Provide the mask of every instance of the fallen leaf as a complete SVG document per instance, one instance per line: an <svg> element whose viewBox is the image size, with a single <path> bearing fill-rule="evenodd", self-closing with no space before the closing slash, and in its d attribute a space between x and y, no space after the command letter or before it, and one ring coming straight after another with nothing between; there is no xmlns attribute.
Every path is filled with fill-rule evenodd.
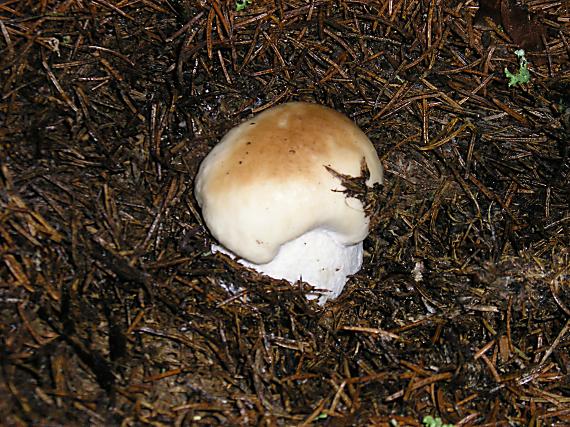
<svg viewBox="0 0 570 427"><path fill-rule="evenodd" d="M500 25L513 41L516 44L528 51L535 51L543 49L543 42L544 28L536 16L532 16L525 7L517 4L515 0L480 0L479 9L475 17L475 24L479 26L485 26L485 22L486 18L491 19L495 24Z"/></svg>

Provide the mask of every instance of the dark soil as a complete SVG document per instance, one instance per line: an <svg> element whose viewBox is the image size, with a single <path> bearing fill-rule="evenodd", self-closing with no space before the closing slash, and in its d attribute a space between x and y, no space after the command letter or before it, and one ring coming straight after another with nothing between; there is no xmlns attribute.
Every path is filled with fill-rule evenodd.
<svg viewBox="0 0 570 427"><path fill-rule="evenodd" d="M257 0L237 13L235 2L222 0L1 0L0 11L0 425L326 425L419 426L427 414L458 425L569 426L570 420L570 7L568 1L482 1L480 12L476 1L398 0ZM341 297L320 307L304 298L310 287L265 278L210 250L211 239L201 221L191 186L200 161L228 130L252 114L289 99L318 102L340 110L357 122L374 143L386 167L386 183L375 195L380 205L366 248L364 269L350 280ZM525 47L531 81L509 87L504 69L520 70L515 50Z"/></svg>

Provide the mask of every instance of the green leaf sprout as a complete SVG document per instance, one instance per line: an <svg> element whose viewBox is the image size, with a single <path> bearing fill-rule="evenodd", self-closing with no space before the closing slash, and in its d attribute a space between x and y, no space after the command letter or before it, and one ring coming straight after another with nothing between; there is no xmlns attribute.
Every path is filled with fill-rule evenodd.
<svg viewBox="0 0 570 427"><path fill-rule="evenodd" d="M422 421L423 424L427 427L454 427L454 425L452 424L443 424L442 420L438 417L434 419L432 416L425 416Z"/></svg>
<svg viewBox="0 0 570 427"><path fill-rule="evenodd" d="M512 73L505 67L504 71L506 76L509 80L508 86L510 87L519 84L524 84L530 82L530 73L528 69L528 62L525 56L525 53L523 49L519 49L514 52L519 59L519 71L515 74Z"/></svg>
<svg viewBox="0 0 570 427"><path fill-rule="evenodd" d="M322 420L327 418L328 416L329 415L325 412L322 412L322 413L318 415L315 419L318 420Z"/></svg>
<svg viewBox="0 0 570 427"><path fill-rule="evenodd" d="M240 12L241 11L247 8L252 2L252 0L236 0L236 11Z"/></svg>

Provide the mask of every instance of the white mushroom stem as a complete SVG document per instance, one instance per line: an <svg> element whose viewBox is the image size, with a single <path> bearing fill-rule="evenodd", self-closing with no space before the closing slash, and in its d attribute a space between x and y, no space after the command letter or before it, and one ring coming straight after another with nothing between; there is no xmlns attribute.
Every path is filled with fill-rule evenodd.
<svg viewBox="0 0 570 427"><path fill-rule="evenodd" d="M330 298L335 298L340 294L350 275L359 271L362 265L363 257L363 246L362 242L352 245L346 246L338 241L335 237L335 233L318 228L282 245L276 257L267 264L255 264L242 259L237 260L240 264L277 279L284 279L292 283L301 280L310 284L316 288L325 291L319 298L319 304L323 304ZM212 245L212 251L224 253L236 259L235 254L218 245ZM313 299L317 296L309 295L309 299Z"/></svg>

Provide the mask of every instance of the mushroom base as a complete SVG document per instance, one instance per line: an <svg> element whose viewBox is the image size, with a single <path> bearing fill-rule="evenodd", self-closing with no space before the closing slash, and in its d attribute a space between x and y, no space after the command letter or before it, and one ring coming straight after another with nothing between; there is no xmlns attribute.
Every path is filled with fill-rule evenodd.
<svg viewBox="0 0 570 427"><path fill-rule="evenodd" d="M348 280L348 276L359 271L362 265L363 257L363 246L362 242L350 246L346 246L336 240L333 233L325 230L318 229L307 233L283 245L277 255L271 262L264 264L255 264L242 259L238 259L239 263L266 275L278 279L284 279L292 283L301 280L325 292L319 296L318 303L322 305L330 298L336 298L341 292ZM212 245L212 252L220 252L236 258L235 254L218 245ZM310 300L318 297L309 295Z"/></svg>

